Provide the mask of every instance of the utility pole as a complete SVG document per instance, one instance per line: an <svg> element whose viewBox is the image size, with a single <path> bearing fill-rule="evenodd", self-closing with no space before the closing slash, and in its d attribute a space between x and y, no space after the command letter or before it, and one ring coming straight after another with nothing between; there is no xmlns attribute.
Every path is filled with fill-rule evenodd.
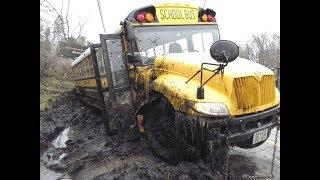
<svg viewBox="0 0 320 180"><path fill-rule="evenodd" d="M105 27L103 19L102 10L101 11L100 1L98 0L97 1L100 14L100 16L103 28L104 32L105 34L106 32Z"/></svg>

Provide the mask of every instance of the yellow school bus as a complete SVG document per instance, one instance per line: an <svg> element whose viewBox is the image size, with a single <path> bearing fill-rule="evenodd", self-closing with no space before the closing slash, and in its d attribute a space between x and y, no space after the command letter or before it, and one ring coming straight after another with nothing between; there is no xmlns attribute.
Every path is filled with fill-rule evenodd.
<svg viewBox="0 0 320 180"><path fill-rule="evenodd" d="M277 125L278 117L280 110L280 94L276 86L274 72L263 65L238 57L239 49L232 41L221 40L214 10L183 3L161 3L147 6L134 10L121 22L117 33L111 34L100 34L100 43L92 45L71 64L71 74L77 89L84 101L101 109L106 122L105 127L108 134L115 132L125 137L134 137L139 136L146 140L155 154L169 162L176 162L201 158L221 156L225 153L225 145L237 146L243 148L253 148L262 144L269 137L271 129Z"/></svg>

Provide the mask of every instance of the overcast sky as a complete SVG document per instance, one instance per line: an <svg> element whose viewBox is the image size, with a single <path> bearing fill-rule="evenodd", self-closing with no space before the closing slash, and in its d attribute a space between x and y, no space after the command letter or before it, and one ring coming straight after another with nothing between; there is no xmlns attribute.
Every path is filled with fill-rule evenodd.
<svg viewBox="0 0 320 180"><path fill-rule="evenodd" d="M216 18L220 29L221 39L227 39L235 42L239 44L243 44L249 39L252 34L269 33L280 35L280 0L207 0L205 7L213 9L217 13ZM99 14L98 6L96 0L70 0L69 14L70 30L76 35L78 32L78 27L79 21L86 23L82 34L86 37L88 41L95 43L99 43L99 34L104 33ZM205 0L133 0L100 0L102 10L107 33L113 33L119 26L119 22L124 20L128 13L136 8L159 2L184 2L191 3L196 5L203 6ZM68 0L47 0L50 2L60 11L62 6L63 13L66 11ZM55 14L51 13L53 19Z"/></svg>

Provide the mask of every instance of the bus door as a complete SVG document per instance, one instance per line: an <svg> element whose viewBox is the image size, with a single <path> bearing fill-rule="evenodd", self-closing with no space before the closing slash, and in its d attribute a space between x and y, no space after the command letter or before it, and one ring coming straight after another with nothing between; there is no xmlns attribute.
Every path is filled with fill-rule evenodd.
<svg viewBox="0 0 320 180"><path fill-rule="evenodd" d="M102 49L104 65L108 83L108 87L109 97L106 102L107 104L106 108L109 122L111 129L124 130L130 125L134 123L133 116L134 105L133 104L133 99L128 73L128 69L124 52L124 48L122 38L119 34L100 34L101 47Z"/></svg>

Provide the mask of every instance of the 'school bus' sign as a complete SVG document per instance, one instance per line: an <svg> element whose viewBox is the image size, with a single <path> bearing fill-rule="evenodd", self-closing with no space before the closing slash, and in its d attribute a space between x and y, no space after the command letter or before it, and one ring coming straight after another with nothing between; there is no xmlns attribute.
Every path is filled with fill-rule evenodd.
<svg viewBox="0 0 320 180"><path fill-rule="evenodd" d="M197 23L198 21L198 8L191 6L177 6L171 5L173 6L155 6L156 10L156 12L159 23Z"/></svg>

